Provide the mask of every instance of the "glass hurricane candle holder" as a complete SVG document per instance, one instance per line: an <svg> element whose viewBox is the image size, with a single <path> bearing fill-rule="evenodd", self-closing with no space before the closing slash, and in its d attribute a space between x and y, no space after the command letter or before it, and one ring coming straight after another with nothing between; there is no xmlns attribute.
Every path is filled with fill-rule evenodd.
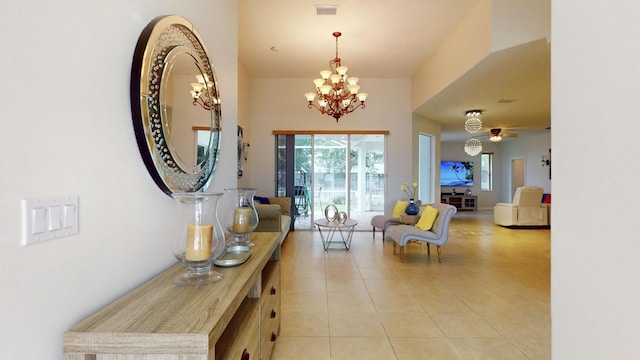
<svg viewBox="0 0 640 360"><path fill-rule="evenodd" d="M174 278L173 283L178 286L197 286L211 284L221 280L224 275L212 269L212 261L223 253L225 243L224 232L219 222L216 214L218 202L223 193L199 193L173 193L172 197L178 202L179 212L174 233L171 240L171 248L174 255L178 260L186 265L186 272Z"/></svg>
<svg viewBox="0 0 640 360"><path fill-rule="evenodd" d="M257 189L253 188L231 188L225 190L225 194L222 199L219 214L220 221L226 229L233 237L228 245L236 245L255 246L254 242L250 240L250 235L256 228L259 221L258 214L255 208L254 201L254 196Z"/></svg>

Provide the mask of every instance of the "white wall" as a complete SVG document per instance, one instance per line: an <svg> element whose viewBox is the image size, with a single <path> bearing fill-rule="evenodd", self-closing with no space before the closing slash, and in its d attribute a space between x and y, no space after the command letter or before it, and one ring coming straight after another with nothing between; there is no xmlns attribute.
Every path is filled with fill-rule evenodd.
<svg viewBox="0 0 640 360"><path fill-rule="evenodd" d="M551 0L522 1L514 0L491 0L492 11L491 20L491 47L493 52L498 51L533 41L543 38L550 39L551 4Z"/></svg>
<svg viewBox="0 0 640 360"><path fill-rule="evenodd" d="M238 125L243 128L243 142L251 145L250 141L251 135L251 128L250 124L251 118L251 80L250 76L242 64L238 64ZM238 187L249 187L250 185L251 172L247 171L249 166L248 163L253 154L252 154L255 147L250 146L245 150L248 152L247 161L243 163L243 176L238 178Z"/></svg>
<svg viewBox="0 0 640 360"><path fill-rule="evenodd" d="M235 183L235 133L237 109L237 1L219 0L163 1L150 0L89 2L78 0L61 0L53 2L1 2L0 11L3 15L0 31L3 53L0 59L0 166L0 307L0 356L4 359L62 359L62 339L64 331L77 322L174 263L168 244L170 224L177 211L174 201L159 190L145 169L137 148L130 114L129 85L133 52L140 32L157 15L178 14L190 19L204 38L216 69L223 99L223 127L235 130L223 133L222 158L211 188L218 190ZM21 198L67 195L79 195L79 231L78 235L21 247Z"/></svg>
<svg viewBox="0 0 640 360"><path fill-rule="evenodd" d="M443 43L434 54L430 56L413 78L412 87L412 110L416 109L428 101L475 66L491 52L491 6L492 0L479 0L477 5L469 14L447 37Z"/></svg>
<svg viewBox="0 0 640 360"><path fill-rule="evenodd" d="M247 166L248 177L251 186L258 188L258 194L273 195L275 187L274 180L275 153L273 130L333 130L337 131L356 130L390 130L387 140L387 158L393 160L387 162L387 207L391 207L402 194L400 188L402 183L412 181L412 144L417 141L417 134L412 135L412 117L410 107L410 79L360 79L361 90L370 93L365 109L359 109L350 114L344 116L337 122L330 116L320 114L316 109L308 109L304 93L313 90L312 78L304 79L257 78L252 80L251 89L252 104L251 121L251 151Z"/></svg>
<svg viewBox="0 0 640 360"><path fill-rule="evenodd" d="M524 159L525 165L525 185L543 187L545 193L553 193L551 186L552 181L549 177L549 167L543 167L541 162L543 154L548 157L551 142L551 137L550 132L516 139L499 144L500 152L500 157L495 163L502 171L499 187L494 186L499 197L498 202L511 202L513 197L511 179L511 163L513 159Z"/></svg>
<svg viewBox="0 0 640 360"><path fill-rule="evenodd" d="M552 351L553 359L636 359L640 351L638 332L640 321L640 248L637 205L640 201L640 192L636 190L636 153L640 131L640 121L637 109L640 96L640 48L637 43L640 36L637 15L640 11L640 2L619 0L592 0L588 5L578 0L552 0L552 40L551 45L553 186L551 267Z"/></svg>

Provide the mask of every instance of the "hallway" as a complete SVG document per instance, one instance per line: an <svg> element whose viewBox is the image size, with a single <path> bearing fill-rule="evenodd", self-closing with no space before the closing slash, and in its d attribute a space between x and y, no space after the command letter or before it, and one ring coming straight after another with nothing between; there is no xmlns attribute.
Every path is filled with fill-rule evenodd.
<svg viewBox="0 0 640 360"><path fill-rule="evenodd" d="M442 249L443 263L438 263L434 246L430 258L419 244L408 245L405 263L400 263L398 255L393 256L391 240L383 242L378 231L374 242L370 231L361 231L354 234L351 250L347 251L337 243L324 252L317 231L291 231L282 246L282 326L272 360L301 359L407 359L550 359L550 229L508 229L493 225L493 212L458 212L452 220L449 241Z"/></svg>

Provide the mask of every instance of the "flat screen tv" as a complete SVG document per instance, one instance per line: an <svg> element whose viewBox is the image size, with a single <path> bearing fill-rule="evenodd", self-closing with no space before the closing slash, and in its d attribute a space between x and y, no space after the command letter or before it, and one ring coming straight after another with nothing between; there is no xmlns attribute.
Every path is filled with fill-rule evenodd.
<svg viewBox="0 0 640 360"><path fill-rule="evenodd" d="M441 161L440 168L440 186L464 186L466 187L473 186L473 178L474 162L452 161Z"/></svg>

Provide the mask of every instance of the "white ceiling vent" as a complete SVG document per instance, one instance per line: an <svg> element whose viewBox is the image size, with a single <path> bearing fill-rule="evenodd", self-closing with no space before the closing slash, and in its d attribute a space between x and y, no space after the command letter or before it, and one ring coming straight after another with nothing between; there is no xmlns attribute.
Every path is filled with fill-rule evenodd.
<svg viewBox="0 0 640 360"><path fill-rule="evenodd" d="M337 15L337 5L314 5L316 10L316 15Z"/></svg>

